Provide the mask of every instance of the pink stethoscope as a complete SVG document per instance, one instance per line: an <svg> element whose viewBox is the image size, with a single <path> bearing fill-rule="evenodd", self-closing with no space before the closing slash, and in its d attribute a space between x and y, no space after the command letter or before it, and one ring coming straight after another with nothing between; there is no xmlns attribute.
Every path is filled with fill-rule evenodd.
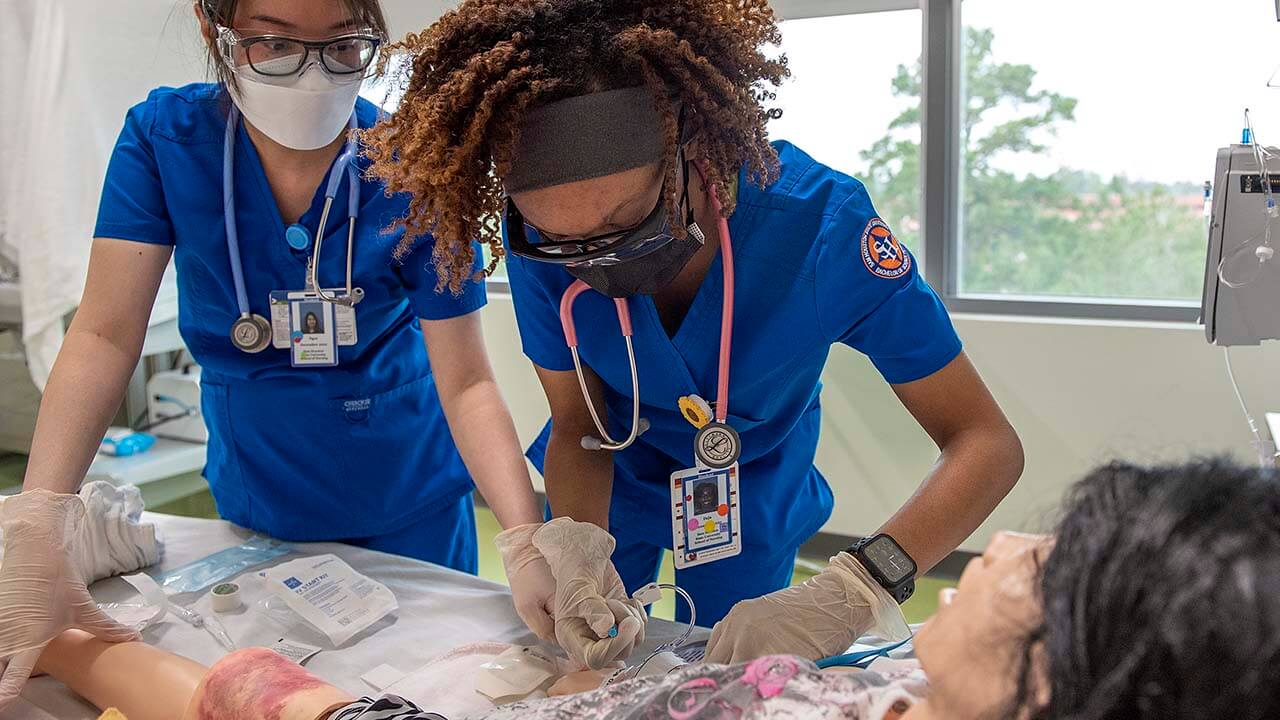
<svg viewBox="0 0 1280 720"><path fill-rule="evenodd" d="M736 432L725 422L728 416L729 378L734 300L734 261L729 227L715 185L708 185L713 208L718 217L720 246L724 282L717 392L713 422L702 424L695 442L695 453L702 463L714 468L728 467L737 461L740 451L740 441ZM591 288L583 280L576 280L565 290L560 303L560 318L567 345L571 352L580 388L600 437L583 436L581 443L584 449L618 451L628 447L649 428L649 422L640 416L640 401L638 375L632 339L633 329L626 298L614 298L617 316L626 345L631 375L633 404L631 430L623 441L614 440L599 417L584 376L578 350L578 342L572 310L577 297Z"/></svg>

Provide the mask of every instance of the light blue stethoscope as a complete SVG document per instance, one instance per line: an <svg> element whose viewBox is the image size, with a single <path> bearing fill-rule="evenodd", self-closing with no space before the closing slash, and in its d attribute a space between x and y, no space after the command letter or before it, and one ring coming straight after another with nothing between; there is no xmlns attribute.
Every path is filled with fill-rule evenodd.
<svg viewBox="0 0 1280 720"><path fill-rule="evenodd" d="M349 137L329 173L325 194L325 200L307 269L307 289L324 301L349 306L359 303L365 293L362 288L352 287L352 263L355 231L360 199L358 177L354 162L357 147L354 139ZM265 317L251 312L245 287L235 216L234 185L234 155L235 135L240 115L234 104L228 115L224 140L223 181L224 225L239 313L231 328L231 340L237 348L248 353L258 353L271 343L272 327ZM328 218L344 169L349 180L348 207L348 231L345 297L329 293L318 283L318 261L322 248ZM296 250L304 250L313 237L302 223L295 223L286 228L285 237L290 247ZM348 123L348 131L357 129L357 119L354 110Z"/></svg>

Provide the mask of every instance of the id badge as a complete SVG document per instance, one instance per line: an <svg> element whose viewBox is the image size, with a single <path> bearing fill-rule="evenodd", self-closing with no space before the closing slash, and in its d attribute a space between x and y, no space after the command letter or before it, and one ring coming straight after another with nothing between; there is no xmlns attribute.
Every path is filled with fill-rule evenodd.
<svg viewBox="0 0 1280 720"><path fill-rule="evenodd" d="M671 476L673 551L676 569L684 569L738 555L742 549L739 504L739 467L736 463L725 469L692 468L675 472Z"/></svg>
<svg viewBox="0 0 1280 720"><path fill-rule="evenodd" d="M313 294L302 291L275 291L270 293L269 302L273 335L273 346L277 349L288 349L291 345L291 336L290 305L291 301L311 299L317 297ZM355 307L346 305L335 305L334 309L338 347L355 346L358 342L358 336ZM334 289L326 291L337 298L346 297L346 289Z"/></svg>
<svg viewBox="0 0 1280 720"><path fill-rule="evenodd" d="M289 309L291 333L290 338L291 363L295 367L332 367L338 365L334 304L315 297L289 301Z"/></svg>

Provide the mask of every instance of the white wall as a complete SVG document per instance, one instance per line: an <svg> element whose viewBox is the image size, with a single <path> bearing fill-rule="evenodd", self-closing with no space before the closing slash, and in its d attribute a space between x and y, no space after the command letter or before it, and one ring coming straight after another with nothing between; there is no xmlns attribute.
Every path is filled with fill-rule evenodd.
<svg viewBox="0 0 1280 720"><path fill-rule="evenodd" d="M1254 460L1248 432L1227 380L1221 350L1205 343L1202 329L1188 325L1116 324L964 316L955 318L967 350L1023 439L1028 464L1021 483L963 548L980 551L991 533L1000 528L1043 529L1064 490L1095 464L1114 458L1142 461L1178 460L1197 454L1229 452L1248 463ZM839 347L831 356L825 376L823 433L817 462L833 486L837 506L825 530L851 535L872 531L906 500L936 459L936 449L863 356ZM521 352L509 297L494 296L484 314L490 352L523 440L532 439L548 415L537 378ZM1264 367L1280 367L1280 350L1273 344L1265 348L1233 350L1237 374L1259 420L1268 400L1280 411L1280 393L1265 391Z"/></svg>

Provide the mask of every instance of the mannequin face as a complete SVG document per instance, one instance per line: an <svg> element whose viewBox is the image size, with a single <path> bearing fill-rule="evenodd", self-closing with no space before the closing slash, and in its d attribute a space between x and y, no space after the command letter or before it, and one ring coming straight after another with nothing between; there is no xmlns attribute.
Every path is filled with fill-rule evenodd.
<svg viewBox="0 0 1280 720"><path fill-rule="evenodd" d="M914 645L932 686L926 705L932 709L932 716L960 720L978 720L998 712L1012 699L1025 651L1025 638L1041 619L1038 591L1039 567L1053 545L1049 537L1004 532L996 535L981 556L969 562L956 588L942 591L938 613L917 633Z"/></svg>

